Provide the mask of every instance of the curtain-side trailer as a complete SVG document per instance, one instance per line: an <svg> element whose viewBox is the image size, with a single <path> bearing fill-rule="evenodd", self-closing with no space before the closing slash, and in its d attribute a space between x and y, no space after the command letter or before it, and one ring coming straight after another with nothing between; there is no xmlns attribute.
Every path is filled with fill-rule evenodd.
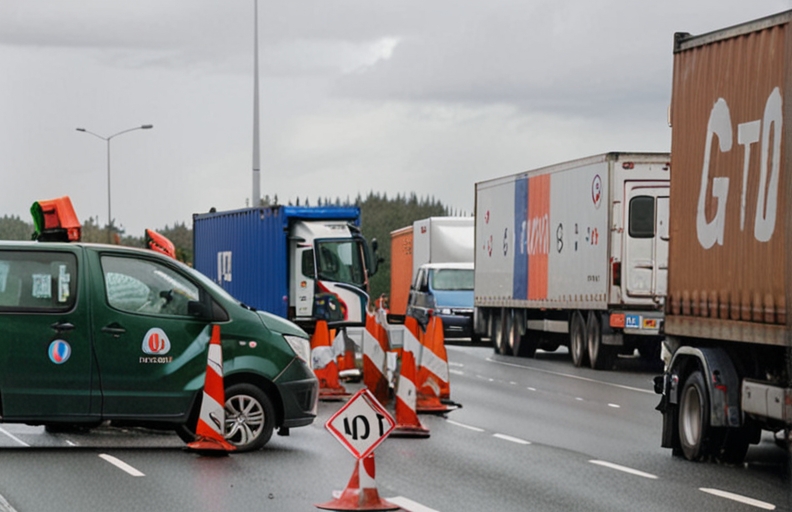
<svg viewBox="0 0 792 512"><path fill-rule="evenodd" d="M497 353L533 357L537 349L554 350L561 345L569 346L575 366L588 364L597 369L611 369L619 352L638 349L646 357L659 358L666 282L670 159L668 153L619 153L613 152L533 170L476 184L475 238L475 330L490 337Z"/></svg>

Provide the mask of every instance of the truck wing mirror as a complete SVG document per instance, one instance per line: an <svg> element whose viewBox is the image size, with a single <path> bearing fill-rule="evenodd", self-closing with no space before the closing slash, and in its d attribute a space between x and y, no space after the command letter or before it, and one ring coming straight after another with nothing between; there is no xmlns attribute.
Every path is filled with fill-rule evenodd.
<svg viewBox="0 0 792 512"><path fill-rule="evenodd" d="M227 321L229 318L227 312L218 304L213 300L209 298L208 302L202 301L188 301L188 315L197 318L208 321Z"/></svg>

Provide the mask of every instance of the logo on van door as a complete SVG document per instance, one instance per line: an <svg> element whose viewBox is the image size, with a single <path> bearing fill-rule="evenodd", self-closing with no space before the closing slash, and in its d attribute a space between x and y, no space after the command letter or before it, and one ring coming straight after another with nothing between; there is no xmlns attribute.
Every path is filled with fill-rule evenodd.
<svg viewBox="0 0 792 512"><path fill-rule="evenodd" d="M144 353L154 355L163 355L168 353L171 347L170 341L162 329L158 328L151 328L145 335L142 345L142 349Z"/></svg>
<svg viewBox="0 0 792 512"><path fill-rule="evenodd" d="M49 345L48 354L51 361L56 364L63 364L70 358L71 350L70 344L63 340L55 340Z"/></svg>

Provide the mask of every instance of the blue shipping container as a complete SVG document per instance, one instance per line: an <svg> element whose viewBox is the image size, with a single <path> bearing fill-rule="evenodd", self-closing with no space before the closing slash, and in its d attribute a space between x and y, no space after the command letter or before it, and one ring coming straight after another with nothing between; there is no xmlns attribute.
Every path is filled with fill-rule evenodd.
<svg viewBox="0 0 792 512"><path fill-rule="evenodd" d="M357 206L341 207L318 207L274 206L193 215L193 234L194 264L196 269L220 285L233 296L247 305L287 318L289 301L289 248L288 237L291 224L299 220L345 220L356 226L360 226L360 210Z"/></svg>

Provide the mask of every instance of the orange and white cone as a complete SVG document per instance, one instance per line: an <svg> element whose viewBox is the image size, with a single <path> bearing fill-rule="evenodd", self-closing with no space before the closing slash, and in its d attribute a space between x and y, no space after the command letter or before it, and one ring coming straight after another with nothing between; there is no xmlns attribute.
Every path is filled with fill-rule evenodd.
<svg viewBox="0 0 792 512"><path fill-rule="evenodd" d="M353 474L346 487L337 498L325 503L315 505L317 508L338 511L352 510L381 511L399 510L400 506L380 498L375 481L375 466L374 453L357 461Z"/></svg>
<svg viewBox="0 0 792 512"><path fill-rule="evenodd" d="M319 381L319 400L339 400L350 397L350 395L340 382L338 368L336 361L336 356L330 342L330 336L327 322L323 320L319 320L316 324L314 333L311 339L311 356L313 369L315 374Z"/></svg>
<svg viewBox="0 0 792 512"><path fill-rule="evenodd" d="M442 320L436 316L432 316L427 325L426 331L422 333L421 340L423 347L418 368L417 385L417 412L422 413L443 413L459 408L448 403L443 403L443 399L448 402L450 397L449 370L444 340Z"/></svg>
<svg viewBox="0 0 792 512"><path fill-rule="evenodd" d="M235 446L226 441L224 436L225 416L225 399L223 377L223 367L222 350L220 340L220 325L213 325L209 347L205 382L200 412L196 429L196 440L187 445L188 449L196 451L223 454L236 450Z"/></svg>
<svg viewBox="0 0 792 512"><path fill-rule="evenodd" d="M363 333L363 381L366 386L381 404L387 404L390 398L389 394L390 388L386 375L386 365L387 361L386 354L388 346L387 335L384 329L377 321L375 316L367 313L366 327ZM383 335L386 339L383 347Z"/></svg>
<svg viewBox="0 0 792 512"><path fill-rule="evenodd" d="M430 430L422 424L418 418L416 404L417 398L415 382L416 372L416 354L420 354L421 346L410 327L417 330L418 328L414 318L409 317L405 320L404 333L404 343L402 353L401 369L397 385L395 411L396 426L390 435L396 437L410 437L425 438L430 436ZM411 321L416 325L410 325Z"/></svg>
<svg viewBox="0 0 792 512"><path fill-rule="evenodd" d="M332 344L334 354L338 363L339 372L339 376L341 380L349 382L359 382L362 377L362 373L357 366L356 357L355 344L349 337L346 329L340 329Z"/></svg>

